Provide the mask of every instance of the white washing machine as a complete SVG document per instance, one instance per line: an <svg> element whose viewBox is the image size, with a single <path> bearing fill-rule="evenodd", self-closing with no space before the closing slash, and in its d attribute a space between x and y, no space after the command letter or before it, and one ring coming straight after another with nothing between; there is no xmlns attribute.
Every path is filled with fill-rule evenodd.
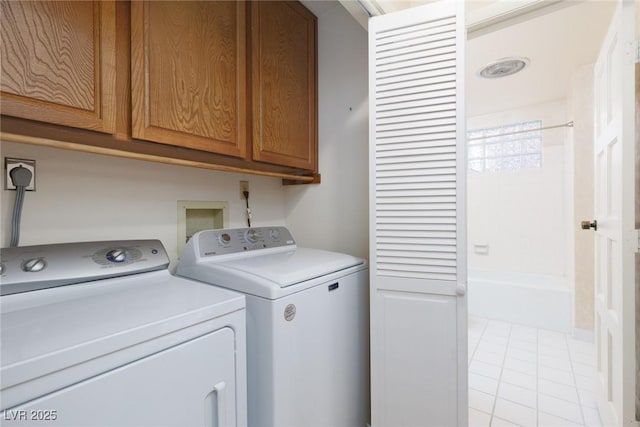
<svg viewBox="0 0 640 427"><path fill-rule="evenodd" d="M171 276L167 269L169 261L160 240L58 244L1 249L0 309L1 313L0 422L3 426L228 426L246 426L246 368L245 299L241 294Z"/></svg>
<svg viewBox="0 0 640 427"><path fill-rule="evenodd" d="M176 274L244 293L247 298L248 412L250 427L364 427L369 419L369 357L368 270L365 260L340 253L297 247L289 231L284 226L203 231L194 235L183 252Z"/></svg>

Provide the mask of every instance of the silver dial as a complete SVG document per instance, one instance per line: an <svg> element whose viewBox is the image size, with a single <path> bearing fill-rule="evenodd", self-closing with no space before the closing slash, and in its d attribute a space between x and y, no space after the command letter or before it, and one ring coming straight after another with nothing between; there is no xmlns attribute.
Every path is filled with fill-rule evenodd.
<svg viewBox="0 0 640 427"><path fill-rule="evenodd" d="M4 264L0 263L0 275L4 273L5 268Z"/></svg>
<svg viewBox="0 0 640 427"><path fill-rule="evenodd" d="M250 229L245 232L245 238L248 242L253 243L257 242L259 236L258 232L254 229Z"/></svg>
<svg viewBox="0 0 640 427"><path fill-rule="evenodd" d="M118 248L110 251L106 254L106 257L108 261L116 263L121 263L127 260L127 253L125 249Z"/></svg>
<svg viewBox="0 0 640 427"><path fill-rule="evenodd" d="M279 236L279 231L276 229L271 229L269 233L271 239L275 241L276 240L278 240Z"/></svg>
<svg viewBox="0 0 640 427"><path fill-rule="evenodd" d="M231 241L231 236L227 233L222 233L218 238L219 242L223 245L228 245Z"/></svg>
<svg viewBox="0 0 640 427"><path fill-rule="evenodd" d="M26 261L22 264L22 267L23 271L28 272L38 272L46 268L46 261L42 258L34 258Z"/></svg>

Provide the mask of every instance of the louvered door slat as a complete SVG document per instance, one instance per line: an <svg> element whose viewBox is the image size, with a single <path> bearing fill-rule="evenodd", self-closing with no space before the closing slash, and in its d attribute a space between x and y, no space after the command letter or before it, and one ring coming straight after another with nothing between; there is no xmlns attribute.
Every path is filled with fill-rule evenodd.
<svg viewBox="0 0 640 427"><path fill-rule="evenodd" d="M376 204L375 206L378 211L385 211L383 210L392 211L418 211L416 210L427 211L432 210L445 211L455 209L455 203L423 203L397 204L384 204Z"/></svg>
<svg viewBox="0 0 640 427"><path fill-rule="evenodd" d="M455 45L442 45L440 46L427 48L410 52L406 52L402 54L390 55L384 58L378 58L381 65L401 64L406 61L418 60L423 59L427 59L443 55L455 53Z"/></svg>
<svg viewBox="0 0 640 427"><path fill-rule="evenodd" d="M450 51L455 51L455 42L451 40L451 37L446 35L439 35L429 42L429 40L423 40L422 44L418 38L415 44L397 48L388 48L382 52L378 52L377 58L381 61L395 59L413 54L426 54L431 53L440 49L449 48Z"/></svg>
<svg viewBox="0 0 640 427"><path fill-rule="evenodd" d="M408 89L415 90L415 88L423 86L449 82L451 81L451 73L446 70L439 70L436 72L428 75L420 76L417 78L403 81L389 82L380 82L378 90L384 95Z"/></svg>
<svg viewBox="0 0 640 427"><path fill-rule="evenodd" d="M419 145L415 146L410 146L408 147L403 144L395 144L397 145L388 146L383 149L376 149L378 159L383 159L387 157L402 156L410 156L433 155L449 153L455 154L455 148L449 146L444 144L440 145L421 147Z"/></svg>
<svg viewBox="0 0 640 427"><path fill-rule="evenodd" d="M449 211L433 209L428 212L412 211L408 211L404 210L400 212L396 212L392 210L382 210L377 213L378 218L405 218L409 220L415 217L420 218L428 217L429 218L453 218L455 221L455 217L451 215L447 216Z"/></svg>
<svg viewBox="0 0 640 427"><path fill-rule="evenodd" d="M417 179L416 174L414 170L390 170L392 171L384 170L376 170L376 174L378 178L379 182L398 182L398 179L411 179L409 180ZM455 168L434 168L430 169L423 170L421 176L430 176L428 175L436 176L440 179L440 177L450 175L455 172Z"/></svg>
<svg viewBox="0 0 640 427"><path fill-rule="evenodd" d="M377 119L389 118L391 117L400 119L406 116L413 116L418 114L451 111L449 108L452 101L454 97L448 97L441 99L436 99L434 103L430 105L421 105L413 107L407 107L407 106L383 109L380 110L377 114Z"/></svg>
<svg viewBox="0 0 640 427"><path fill-rule="evenodd" d="M423 26L418 29L407 28L405 31L396 31L391 35L380 35L376 40L378 46L385 46L388 44L405 40L409 40L426 35L442 32L455 30L455 20L451 19L452 20L440 20L437 24L430 26Z"/></svg>
<svg viewBox="0 0 640 427"><path fill-rule="evenodd" d="M455 67L455 55L451 54L443 55L438 58L434 58L433 62L426 64L419 60L417 60L411 65L402 66L398 65L390 65L381 70L377 71L376 78L386 78L394 76L397 77L433 70L445 68Z"/></svg>
<svg viewBox="0 0 640 427"><path fill-rule="evenodd" d="M419 113L412 113L404 112L386 116L386 118L382 113L378 118L378 122L380 126L392 124L396 126L406 123L410 124L419 121L426 121L434 119L454 119L452 120L446 120L445 123L452 123L455 119L455 110L451 110L444 107L440 107L434 111L430 111Z"/></svg>
<svg viewBox="0 0 640 427"><path fill-rule="evenodd" d="M387 137L378 136L378 144L376 148L379 151L393 149L392 144L402 144L407 143L406 147L420 147L420 144L424 144L424 146L436 146L449 145L448 141L455 136L455 129L451 130L446 130L441 132L421 133L416 133L412 135L400 136L385 136ZM397 147L405 147L399 145Z"/></svg>
<svg viewBox="0 0 640 427"><path fill-rule="evenodd" d="M377 112L384 111L395 108L409 108L418 103L418 105L429 105L429 103L442 103L439 98L449 96L455 96L455 84L451 82L447 82L442 84L434 85L428 91L423 88L419 91L407 91L403 94L390 95L386 96L380 93L376 93ZM410 101L414 101L413 105Z"/></svg>
<svg viewBox="0 0 640 427"><path fill-rule="evenodd" d="M448 81L446 82L432 85L428 88L412 88L409 90L401 90L392 92L388 91L384 92L375 92L375 99L379 105L383 105L396 103L400 103L412 100L418 100L423 101L430 98L436 94L450 93L451 91L455 91L455 81Z"/></svg>

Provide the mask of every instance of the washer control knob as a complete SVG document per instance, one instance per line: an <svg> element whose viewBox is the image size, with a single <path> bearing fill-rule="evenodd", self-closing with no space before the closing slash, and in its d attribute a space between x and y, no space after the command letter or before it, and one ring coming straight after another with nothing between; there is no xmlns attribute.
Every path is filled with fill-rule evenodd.
<svg viewBox="0 0 640 427"><path fill-rule="evenodd" d="M38 272L42 270L47 267L46 261L42 258L35 258L25 261L22 265L22 267L23 271L28 272Z"/></svg>
<svg viewBox="0 0 640 427"><path fill-rule="evenodd" d="M110 250L106 255L107 260L111 262L117 263L121 263L127 260L127 254L126 250L119 248L116 249Z"/></svg>
<svg viewBox="0 0 640 427"><path fill-rule="evenodd" d="M223 245L228 245L231 241L231 236L227 233L222 233L218 238L219 242Z"/></svg>
<svg viewBox="0 0 640 427"><path fill-rule="evenodd" d="M250 229L245 232L245 238L248 242L252 243L256 243L258 239L258 232L254 229Z"/></svg>
<svg viewBox="0 0 640 427"><path fill-rule="evenodd" d="M277 241L279 237L279 231L276 229L271 229L269 233L271 239L275 241Z"/></svg>
<svg viewBox="0 0 640 427"><path fill-rule="evenodd" d="M5 269L5 268L4 264L0 263L0 275L4 273Z"/></svg>

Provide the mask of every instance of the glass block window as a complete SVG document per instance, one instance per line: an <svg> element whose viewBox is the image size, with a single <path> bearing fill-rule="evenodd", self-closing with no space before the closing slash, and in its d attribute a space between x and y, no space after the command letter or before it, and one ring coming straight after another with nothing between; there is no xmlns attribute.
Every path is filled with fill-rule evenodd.
<svg viewBox="0 0 640 427"><path fill-rule="evenodd" d="M526 122L512 124L496 127L473 130L468 131L468 165L469 171L478 173L537 168L542 168L542 133L539 129L542 125L542 120L535 120Z"/></svg>

